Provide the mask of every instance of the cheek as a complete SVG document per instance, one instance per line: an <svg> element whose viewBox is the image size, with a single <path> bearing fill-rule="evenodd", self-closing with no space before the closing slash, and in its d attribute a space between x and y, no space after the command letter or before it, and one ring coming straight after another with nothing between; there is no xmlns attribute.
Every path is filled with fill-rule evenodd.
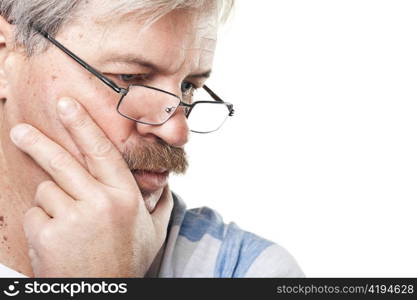
<svg viewBox="0 0 417 300"><path fill-rule="evenodd" d="M84 95L82 101L77 99L84 107L94 121L118 149L120 152L123 148L123 145L130 135L135 127L135 124L131 121L122 117L117 111L117 105L120 98L119 94L118 94L99 81L97 85L98 79L94 78L92 79L96 84L96 88L90 90Z"/></svg>
<svg viewBox="0 0 417 300"><path fill-rule="evenodd" d="M96 78L88 74L85 70L72 66L63 66L59 69L51 65L46 69L35 65L27 68L12 82L12 96L7 103L9 120L11 126L21 122L30 123L80 159L81 156L75 144L61 123L56 111L56 102L62 97L70 97L75 99L84 107L91 117L117 147L121 151L123 142L130 133L128 127L132 127L117 113L116 108L119 96ZM65 74L61 70L66 69Z"/></svg>
<svg viewBox="0 0 417 300"><path fill-rule="evenodd" d="M48 120L48 124L52 122L56 119L56 115L54 113L52 102L54 90L50 88L47 80L42 73L36 74L32 72L33 68L29 68L21 72L14 80L10 82L11 92L11 96L7 103L8 113L10 119L13 119L13 123L26 122L31 124L41 129L43 125L47 125L43 120Z"/></svg>
<svg viewBox="0 0 417 300"><path fill-rule="evenodd" d="M119 115L116 109L118 97L116 97L115 101L109 102L105 102L103 98L99 98L91 98L87 101L83 103L84 107L90 115L93 120L101 129L109 139L116 147L120 151L122 150L124 144L135 128L135 126L132 121L126 119ZM111 98L118 94L114 93Z"/></svg>

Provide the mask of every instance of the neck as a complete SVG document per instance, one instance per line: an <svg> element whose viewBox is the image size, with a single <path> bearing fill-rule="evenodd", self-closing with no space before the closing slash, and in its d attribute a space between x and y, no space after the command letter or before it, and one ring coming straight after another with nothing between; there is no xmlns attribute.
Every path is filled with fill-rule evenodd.
<svg viewBox="0 0 417 300"><path fill-rule="evenodd" d="M33 276L32 270L28 253L28 247L25 236L23 226L24 215L28 209L32 206L32 201L36 185L33 174L19 167L23 165L24 160L28 158L14 148L9 140L8 131L2 126L0 133L0 230L0 262L10 268L29 277Z"/></svg>
<svg viewBox="0 0 417 300"><path fill-rule="evenodd" d="M0 209L0 262L10 268L18 272L30 277L33 275L28 254L28 248L23 229L23 221L25 212L29 209L30 206L26 206L21 200L21 198L7 191L3 188L1 188Z"/></svg>

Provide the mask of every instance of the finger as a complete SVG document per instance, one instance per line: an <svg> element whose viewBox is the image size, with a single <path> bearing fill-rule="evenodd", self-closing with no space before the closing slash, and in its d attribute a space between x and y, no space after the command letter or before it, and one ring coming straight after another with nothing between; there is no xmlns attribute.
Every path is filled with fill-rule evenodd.
<svg viewBox="0 0 417 300"><path fill-rule="evenodd" d="M112 187L124 189L131 189L135 182L132 174L118 149L112 143L92 119L83 107L79 103L72 99L68 98L63 98L58 103L58 111L64 125L85 157L89 172L102 183Z"/></svg>
<svg viewBox="0 0 417 300"><path fill-rule="evenodd" d="M172 212L173 206L173 199L172 194L168 186L168 184L164 189L163 193L154 210L151 215L155 226L158 230L162 231L161 232L166 230Z"/></svg>
<svg viewBox="0 0 417 300"><path fill-rule="evenodd" d="M24 223L23 221L25 235L29 241L33 241L32 240L37 233L41 231L41 230L51 219L45 211L39 207L35 206L35 207L30 208L26 213L24 217Z"/></svg>
<svg viewBox="0 0 417 300"><path fill-rule="evenodd" d="M74 208L74 203L73 199L68 196L55 182L51 181L45 181L38 185L35 197L35 204L43 209L49 216L53 217L57 217L65 215L72 209Z"/></svg>
<svg viewBox="0 0 417 300"><path fill-rule="evenodd" d="M70 155L67 151L47 137L37 129L27 124L20 124L11 129L11 138L17 147L29 155L53 178L55 182L71 196L76 199L85 200L91 198L91 195L98 191L97 182L78 162L75 158Z"/></svg>

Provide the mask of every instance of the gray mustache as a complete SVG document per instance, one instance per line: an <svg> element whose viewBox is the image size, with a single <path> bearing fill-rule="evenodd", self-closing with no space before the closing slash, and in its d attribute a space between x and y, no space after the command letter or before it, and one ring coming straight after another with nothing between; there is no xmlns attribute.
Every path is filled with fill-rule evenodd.
<svg viewBox="0 0 417 300"><path fill-rule="evenodd" d="M178 174L184 174L188 167L188 162L186 153L183 148L174 147L169 145L162 140L157 140L154 142L141 144L137 146L123 149L122 155L130 170L138 169L147 171L151 171L161 169L166 169L171 172Z"/></svg>

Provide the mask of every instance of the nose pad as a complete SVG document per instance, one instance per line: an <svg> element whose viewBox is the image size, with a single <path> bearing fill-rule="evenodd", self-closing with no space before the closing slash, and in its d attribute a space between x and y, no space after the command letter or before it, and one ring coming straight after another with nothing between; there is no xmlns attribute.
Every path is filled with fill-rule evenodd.
<svg viewBox="0 0 417 300"><path fill-rule="evenodd" d="M166 111L169 115L170 114L177 108L174 106L169 107L165 108L165 113Z"/></svg>
<svg viewBox="0 0 417 300"><path fill-rule="evenodd" d="M153 136L160 139L164 141L168 144L172 146L178 147L182 147L188 142L189 136L189 129L187 119L181 106L180 107L174 106L169 106L164 109L165 112L169 113L169 117L163 124L157 125L150 125L138 123L136 125L136 129L140 136L149 137Z"/></svg>

